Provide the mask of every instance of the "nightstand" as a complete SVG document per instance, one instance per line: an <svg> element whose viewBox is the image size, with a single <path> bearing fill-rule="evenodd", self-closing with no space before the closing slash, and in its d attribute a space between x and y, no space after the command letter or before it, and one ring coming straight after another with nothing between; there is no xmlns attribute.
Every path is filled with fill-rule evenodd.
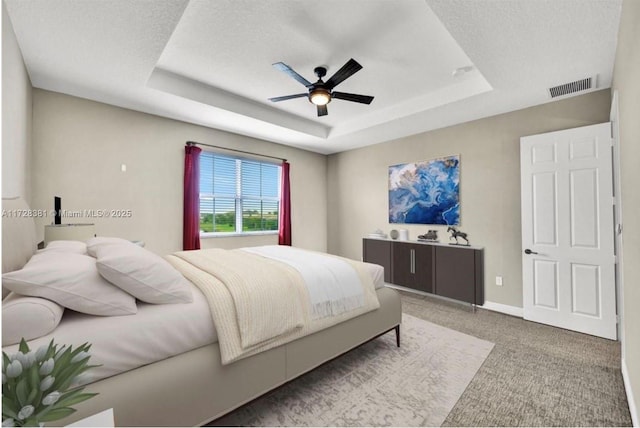
<svg viewBox="0 0 640 428"><path fill-rule="evenodd" d="M111 408L101 412L75 422L71 424L67 425L67 427L115 427L114 414L113 409Z"/></svg>
<svg viewBox="0 0 640 428"><path fill-rule="evenodd" d="M69 240L84 241L95 236L95 224L81 223L75 223L73 224L45 225L44 242L45 245L51 241L62 240Z"/></svg>

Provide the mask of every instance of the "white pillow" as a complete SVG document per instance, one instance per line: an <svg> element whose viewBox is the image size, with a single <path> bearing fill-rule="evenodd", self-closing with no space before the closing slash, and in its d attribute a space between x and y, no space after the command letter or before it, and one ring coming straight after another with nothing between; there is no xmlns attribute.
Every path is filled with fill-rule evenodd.
<svg viewBox="0 0 640 428"><path fill-rule="evenodd" d="M65 307L76 311L94 315L108 316L136 314L137 310L134 298L111 284L99 275L95 259L89 256L77 254L51 251L35 254L21 270L3 274L3 286L18 294L45 298L53 301Z"/></svg>
<svg viewBox="0 0 640 428"><path fill-rule="evenodd" d="M93 257L96 257L96 252L97 248L105 245L118 244L130 244L131 242L125 239L114 237L94 237L86 241L87 249L88 254Z"/></svg>
<svg viewBox="0 0 640 428"><path fill-rule="evenodd" d="M124 243L94 246L95 250L98 271L107 280L142 301L155 304L178 303L188 303L193 301L192 293L188 282L177 270L161 257L128 241Z"/></svg>
<svg viewBox="0 0 640 428"><path fill-rule="evenodd" d="M45 248L38 251L38 253L46 252L51 251L56 251L60 252L73 253L85 255L87 254L87 246L84 242L80 241L64 240L50 241Z"/></svg>
<svg viewBox="0 0 640 428"><path fill-rule="evenodd" d="M64 311L63 307L52 301L42 298L21 296L11 292L8 297L2 301L2 346L6 346L19 343L21 339L30 340L43 336L53 331L60 322Z"/></svg>

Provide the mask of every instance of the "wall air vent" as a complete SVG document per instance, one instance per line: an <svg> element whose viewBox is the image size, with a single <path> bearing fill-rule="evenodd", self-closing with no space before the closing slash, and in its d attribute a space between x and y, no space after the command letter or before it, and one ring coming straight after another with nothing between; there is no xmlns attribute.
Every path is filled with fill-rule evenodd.
<svg viewBox="0 0 640 428"><path fill-rule="evenodd" d="M595 77L589 77L587 78L549 88L549 93L552 99L553 98L559 97L591 89L595 87Z"/></svg>

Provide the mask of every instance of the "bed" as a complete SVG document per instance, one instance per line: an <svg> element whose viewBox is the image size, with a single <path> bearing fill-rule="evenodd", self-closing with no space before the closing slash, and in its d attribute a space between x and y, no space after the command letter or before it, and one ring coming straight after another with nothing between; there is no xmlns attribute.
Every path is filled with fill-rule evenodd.
<svg viewBox="0 0 640 428"><path fill-rule="evenodd" d="M374 292L379 304L378 308L282 344L276 343L235 359L221 355L218 333L212 321L208 300L198 287L190 283L193 299L190 303L165 305L139 303L136 315L105 317L82 314L66 310L60 323L51 334L28 341L33 349L55 337L57 343L80 344L87 340L93 344L92 363L103 362L105 353L110 354L109 363L91 371L93 378L88 380L86 392L99 392L98 396L77 405L77 412L68 418L54 422L60 426L113 407L116 426L199 426L211 421L318 366L378 336L395 330L399 342L399 327L401 320L401 305L398 293L383 286L377 286ZM3 218L3 272L19 270L35 253L35 225L28 217ZM3 200L3 210L29 209L21 199ZM380 266L366 265L373 281L380 285L382 272ZM16 345L2 348L8 353L15 352ZM102 331L99 337L91 337L93 331Z"/></svg>

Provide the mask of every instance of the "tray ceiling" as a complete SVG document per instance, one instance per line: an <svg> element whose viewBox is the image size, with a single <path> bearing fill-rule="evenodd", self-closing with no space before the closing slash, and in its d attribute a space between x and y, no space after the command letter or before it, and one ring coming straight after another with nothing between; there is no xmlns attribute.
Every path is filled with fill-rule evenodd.
<svg viewBox="0 0 640 428"><path fill-rule="evenodd" d="M318 2L283 0L269 2L254 0L94 0L5 0L33 86L324 153L338 152L551 101L548 88L588 77L597 78L593 90L610 87L614 60L621 0L504 0L375 0L361 1L329 0ZM316 80L312 70L317 66L327 66L329 77L350 58L356 59L364 68L340 84L336 90L375 96L371 106L334 99L328 106L329 116L317 117L315 108L305 97L271 104L267 98L305 92L303 86L271 65L283 61L311 82Z"/></svg>

